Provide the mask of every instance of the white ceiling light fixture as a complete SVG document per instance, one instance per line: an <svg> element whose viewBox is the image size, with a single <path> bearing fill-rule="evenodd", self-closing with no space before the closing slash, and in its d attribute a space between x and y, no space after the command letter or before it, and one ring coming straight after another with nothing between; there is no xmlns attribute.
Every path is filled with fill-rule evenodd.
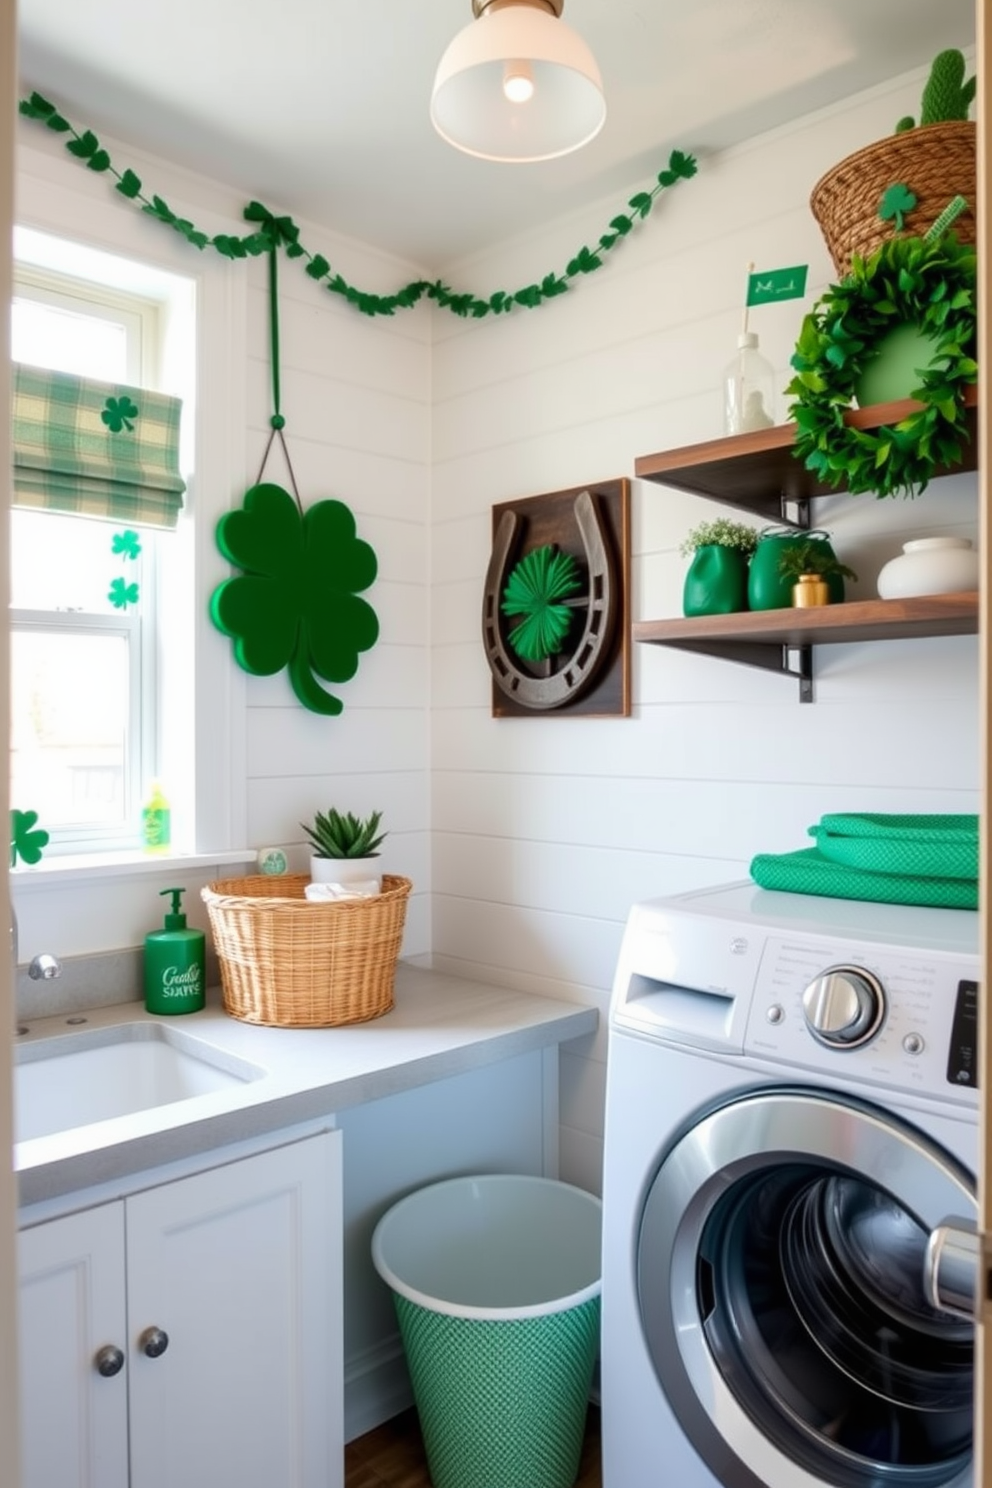
<svg viewBox="0 0 992 1488"><path fill-rule="evenodd" d="M471 0L475 20L456 35L439 62L429 111L435 128L448 143L473 156L494 161L521 163L552 159L578 149L594 138L605 121L606 107L599 68L586 42L560 19L565 0Z"/></svg>

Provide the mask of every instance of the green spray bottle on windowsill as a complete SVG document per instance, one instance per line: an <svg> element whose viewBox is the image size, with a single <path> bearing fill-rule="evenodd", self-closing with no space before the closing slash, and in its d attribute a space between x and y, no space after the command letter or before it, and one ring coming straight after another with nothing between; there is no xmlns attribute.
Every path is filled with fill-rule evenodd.
<svg viewBox="0 0 992 1488"><path fill-rule="evenodd" d="M168 1015L190 1013L202 1009L205 1004L205 933L200 930L187 928L187 918L181 907L183 887L161 890L161 895L172 895L172 909L165 916L163 929L146 935L144 977L146 1009L151 1013Z"/></svg>

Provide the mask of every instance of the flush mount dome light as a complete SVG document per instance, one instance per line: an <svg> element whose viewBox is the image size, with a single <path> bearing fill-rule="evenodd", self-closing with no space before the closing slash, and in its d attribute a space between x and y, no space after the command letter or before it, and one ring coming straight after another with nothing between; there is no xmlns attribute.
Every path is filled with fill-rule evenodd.
<svg viewBox="0 0 992 1488"><path fill-rule="evenodd" d="M479 158L516 163L551 159L572 152L589 142L602 128L606 111L599 68L585 41L559 19L565 0L471 0L475 20L456 35L439 62L429 111L436 130L450 145Z"/></svg>

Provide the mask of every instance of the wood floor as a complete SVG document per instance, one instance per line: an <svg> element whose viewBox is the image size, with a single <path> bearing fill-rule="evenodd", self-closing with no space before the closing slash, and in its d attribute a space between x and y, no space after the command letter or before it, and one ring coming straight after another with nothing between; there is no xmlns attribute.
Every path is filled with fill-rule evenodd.
<svg viewBox="0 0 992 1488"><path fill-rule="evenodd" d="M411 1409L348 1445L345 1450L345 1488L432 1488L415 1412ZM584 1447L575 1488L601 1488L600 1443L600 1423L598 1407L590 1406ZM526 1488L526 1485L508 1485L503 1488Z"/></svg>

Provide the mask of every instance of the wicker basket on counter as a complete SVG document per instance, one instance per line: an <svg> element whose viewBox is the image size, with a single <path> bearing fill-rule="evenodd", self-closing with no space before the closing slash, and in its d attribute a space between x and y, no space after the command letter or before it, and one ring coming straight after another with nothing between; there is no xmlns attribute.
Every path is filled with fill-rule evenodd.
<svg viewBox="0 0 992 1488"><path fill-rule="evenodd" d="M201 889L220 966L224 1011L249 1023L296 1028L333 1026L372 1020L393 1007L395 968L402 939L411 879L383 874L381 894L370 897L333 901L310 901L305 898L308 874L278 876L260 875L216 881Z"/></svg>
<svg viewBox="0 0 992 1488"><path fill-rule="evenodd" d="M969 209L956 219L952 228L959 242L970 245L976 242L976 125L969 121L947 121L894 134L873 143L840 161L815 184L809 204L822 232L839 278L849 274L852 254L867 258L893 236L892 222L883 221L878 214L883 195L892 184L905 183L917 199L915 207L905 215L905 232L922 236L956 195L964 197Z"/></svg>

